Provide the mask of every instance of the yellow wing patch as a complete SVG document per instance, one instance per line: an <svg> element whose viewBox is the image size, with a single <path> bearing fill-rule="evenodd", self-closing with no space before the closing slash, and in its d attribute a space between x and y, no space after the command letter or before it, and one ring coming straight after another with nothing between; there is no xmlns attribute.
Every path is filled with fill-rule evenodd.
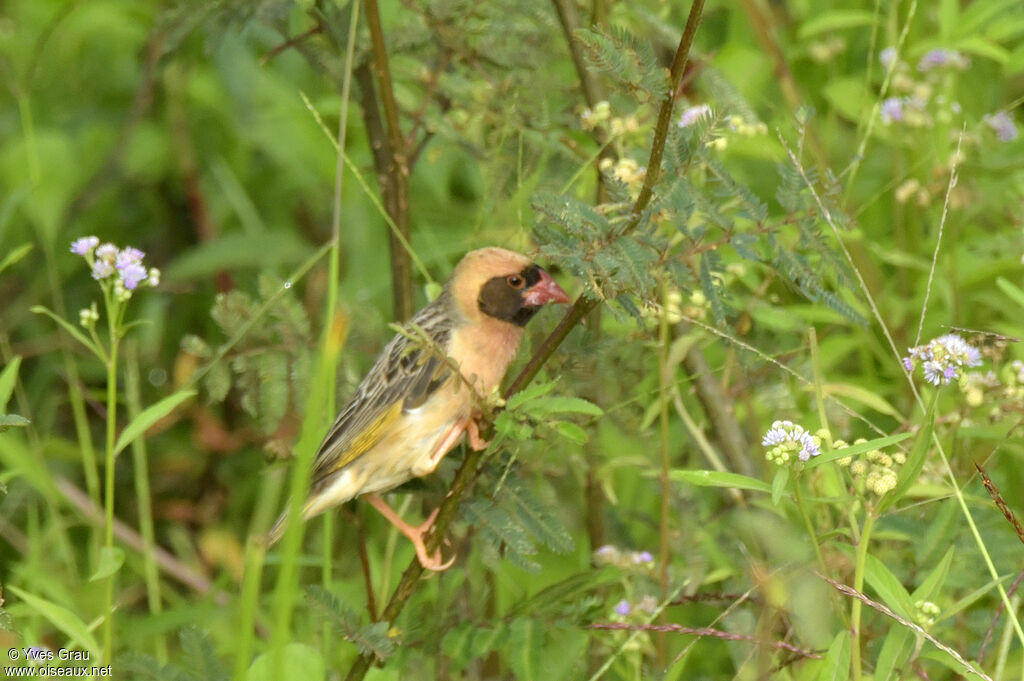
<svg viewBox="0 0 1024 681"><path fill-rule="evenodd" d="M325 474L329 474L334 472L354 461L377 445L388 433L402 413L402 403L399 401L394 403L384 411L373 421L367 424L365 428L357 435L353 437L350 444L346 450L338 453L337 458Z"/></svg>

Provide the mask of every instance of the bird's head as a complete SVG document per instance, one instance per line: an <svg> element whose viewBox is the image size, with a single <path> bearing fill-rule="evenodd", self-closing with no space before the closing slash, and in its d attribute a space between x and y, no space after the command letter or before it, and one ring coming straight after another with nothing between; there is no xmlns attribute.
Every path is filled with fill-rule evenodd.
<svg viewBox="0 0 1024 681"><path fill-rule="evenodd" d="M464 312L471 318L480 314L521 327L525 325L543 305L554 302L569 303L571 299L549 274L524 255L504 249L492 247L473 251L464 256L453 273L451 281L453 292Z"/></svg>

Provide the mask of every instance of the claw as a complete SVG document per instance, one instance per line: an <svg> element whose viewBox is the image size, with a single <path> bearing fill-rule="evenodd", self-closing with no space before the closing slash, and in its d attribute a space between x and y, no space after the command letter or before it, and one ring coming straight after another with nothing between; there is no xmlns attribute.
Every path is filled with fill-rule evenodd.
<svg viewBox="0 0 1024 681"><path fill-rule="evenodd" d="M479 424L475 416L469 419L466 425L466 429L468 436L470 446L477 451L483 451L490 445L490 441L483 440L480 436Z"/></svg>
<svg viewBox="0 0 1024 681"><path fill-rule="evenodd" d="M402 519L385 501L375 494L367 494L363 497L398 529L413 545L419 562L425 569L433 571L443 571L449 569L455 562L454 555L448 562L442 562L442 554L440 549L435 550L432 554L428 553L424 541L425 536L432 526L440 509L435 509L420 526L412 526Z"/></svg>

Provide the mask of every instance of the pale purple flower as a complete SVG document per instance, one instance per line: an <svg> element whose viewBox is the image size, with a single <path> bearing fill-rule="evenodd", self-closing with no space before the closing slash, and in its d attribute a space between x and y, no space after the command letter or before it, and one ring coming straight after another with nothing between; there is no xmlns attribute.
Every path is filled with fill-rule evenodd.
<svg viewBox="0 0 1024 681"><path fill-rule="evenodd" d="M95 256L99 259L106 261L112 265L114 264L118 255L119 251L115 245L108 242L100 246L96 249Z"/></svg>
<svg viewBox="0 0 1024 681"><path fill-rule="evenodd" d="M980 352L957 334L947 334L931 340L928 344L914 347L908 349L909 355L902 360L907 372L912 371L919 361L926 381L934 385L949 384L963 375L963 368L980 366L982 361Z"/></svg>
<svg viewBox="0 0 1024 681"><path fill-rule="evenodd" d="M126 289L131 290L135 290L139 283L146 279L148 273L145 267L137 262L133 262L119 268L121 279Z"/></svg>
<svg viewBox="0 0 1024 681"><path fill-rule="evenodd" d="M94 236L88 236L86 237L82 237L73 241L70 248L70 252L81 256L85 256L100 243L98 237Z"/></svg>
<svg viewBox="0 0 1024 681"><path fill-rule="evenodd" d="M882 50L879 54L879 60L883 67L888 70L897 57L897 51L895 47L890 46Z"/></svg>
<svg viewBox="0 0 1024 681"><path fill-rule="evenodd" d="M118 269L123 269L129 265L134 264L140 264L145 254L140 250L130 246L119 251L116 257L116 265Z"/></svg>
<svg viewBox="0 0 1024 681"><path fill-rule="evenodd" d="M769 448L765 458L779 465L787 463L792 453L796 452L799 460L804 462L820 454L820 439L806 431L803 427L788 421L775 421L769 431L763 436L762 445Z"/></svg>
<svg viewBox="0 0 1024 681"><path fill-rule="evenodd" d="M628 601L624 599L618 602L615 607L614 610L616 613L622 616L628 616L632 609Z"/></svg>
<svg viewBox="0 0 1024 681"><path fill-rule="evenodd" d="M1010 142L1014 140L1018 137L1018 131L1013 118L1008 112L1002 111L995 114L985 115L983 118L984 122L994 131L998 139L1003 142Z"/></svg>
<svg viewBox="0 0 1024 681"><path fill-rule="evenodd" d="M111 263L104 259L96 259L92 266L92 277L96 280L101 280L110 276L114 271L114 267Z"/></svg>
<svg viewBox="0 0 1024 681"><path fill-rule="evenodd" d="M640 564L653 562L654 559L652 554L647 551L643 551L639 552L634 552L632 556L633 562L636 564Z"/></svg>
<svg viewBox="0 0 1024 681"><path fill-rule="evenodd" d="M929 51L920 60L917 67L919 71L926 72L938 68L949 66L962 70L967 68L970 63L969 58L957 51L944 48L938 48Z"/></svg>
<svg viewBox="0 0 1024 681"><path fill-rule="evenodd" d="M594 552L595 562L603 564L614 564L619 562L621 558L621 553L618 548L612 545L603 545Z"/></svg>
<svg viewBox="0 0 1024 681"><path fill-rule="evenodd" d="M711 107L705 103L687 108L682 113L680 119L677 124L679 128L684 128L692 126L704 118L711 116L712 112Z"/></svg>
<svg viewBox="0 0 1024 681"><path fill-rule="evenodd" d="M891 97L884 100L881 105L880 114L881 119L884 124L888 125L894 122L902 121L904 117L904 103L903 99L896 97Z"/></svg>

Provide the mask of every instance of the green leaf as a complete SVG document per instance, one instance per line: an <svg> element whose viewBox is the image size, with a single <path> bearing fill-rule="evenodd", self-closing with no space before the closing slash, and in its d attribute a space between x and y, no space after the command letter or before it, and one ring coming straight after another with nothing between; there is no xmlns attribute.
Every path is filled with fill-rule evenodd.
<svg viewBox="0 0 1024 681"><path fill-rule="evenodd" d="M530 401L534 400L552 391L556 386L556 382L552 381L545 383L535 383L509 398L506 405L509 410L514 410Z"/></svg>
<svg viewBox="0 0 1024 681"><path fill-rule="evenodd" d="M89 579L90 582L98 581L114 574L120 569L124 562L125 558L125 551L119 547L113 547L103 546L100 550L98 563L95 571Z"/></svg>
<svg viewBox="0 0 1024 681"><path fill-rule="evenodd" d="M975 35L955 42L954 47L959 50L973 55L977 57L981 57L993 60L999 65L1004 66L1010 62L1010 52L998 44L994 43L979 35Z"/></svg>
<svg viewBox="0 0 1024 681"><path fill-rule="evenodd" d="M269 434L275 431L286 413L289 395L288 372L287 359L281 352L265 352L257 358L257 374L259 381L258 397L259 401L258 417L263 432Z"/></svg>
<svg viewBox="0 0 1024 681"><path fill-rule="evenodd" d="M546 413L578 413L593 416L601 416L604 412L600 407L593 403L581 398L569 396L555 396L543 398L537 401L544 402Z"/></svg>
<svg viewBox="0 0 1024 681"><path fill-rule="evenodd" d="M169 413L181 403L195 395L196 391L192 389L180 390L152 405L136 416L124 429L118 438L115 445L115 455L122 451L137 438L141 436L154 424Z"/></svg>
<svg viewBox="0 0 1024 681"><path fill-rule="evenodd" d="M932 649L922 653L921 658L935 661L957 674L967 679L972 680L982 681L986 678L967 668L945 651L940 649Z"/></svg>
<svg viewBox="0 0 1024 681"><path fill-rule="evenodd" d="M394 651L394 642L388 635L389 627L387 622L376 622L365 627L361 626L360 619L351 609L341 603L340 599L333 593L319 586L313 586L307 589L307 599L321 612L325 614L336 630L347 640L355 644L362 654L374 654L379 660L386 660Z"/></svg>
<svg viewBox="0 0 1024 681"><path fill-rule="evenodd" d="M231 372L226 362L222 361L218 361L209 367L209 369L203 380L208 394L208 400L210 404L222 402L226 398L231 386Z"/></svg>
<svg viewBox="0 0 1024 681"><path fill-rule="evenodd" d="M899 480L895 488L883 497L879 505L879 513L883 512L903 497L917 480L923 467L931 446L938 392L936 391L925 417L925 424L919 433L905 464L901 468Z"/></svg>
<svg viewBox="0 0 1024 681"><path fill-rule="evenodd" d="M831 450L811 459L806 464L806 469L811 469L832 461L850 456L856 456L877 449L882 449L902 441L912 436L912 433L901 433L896 435L888 436L852 445L845 448Z"/></svg>
<svg viewBox="0 0 1024 681"><path fill-rule="evenodd" d="M0 414L0 431L12 427L24 427L30 424L30 420L22 416L15 414Z"/></svg>
<svg viewBox="0 0 1024 681"><path fill-rule="evenodd" d="M531 619L517 619L510 623L506 641L506 649L509 653L509 662L513 672L513 677L519 679L544 679L544 661L541 654L544 641L545 626Z"/></svg>
<svg viewBox="0 0 1024 681"><path fill-rule="evenodd" d="M669 474L670 479L683 482L702 487L716 487L742 489L768 493L772 488L769 484L761 480L736 473L706 470L671 470Z"/></svg>
<svg viewBox="0 0 1024 681"><path fill-rule="evenodd" d="M207 633L195 626L191 625L182 630L179 637L186 660L195 677L204 681L227 681L229 676L225 667L217 657L212 643Z"/></svg>
<svg viewBox="0 0 1024 681"><path fill-rule="evenodd" d="M576 444L582 445L588 441L588 436L585 430L577 424L570 422L558 422L553 425L559 434Z"/></svg>
<svg viewBox="0 0 1024 681"><path fill-rule="evenodd" d="M33 248L33 243L26 243L11 250L0 262L0 274L7 268L15 264L27 255Z"/></svg>
<svg viewBox="0 0 1024 681"><path fill-rule="evenodd" d="M930 600L941 590L950 569L955 553L955 546L951 545L943 557L935 567L914 591L911 596L915 603L920 600Z"/></svg>
<svg viewBox="0 0 1024 681"><path fill-rule="evenodd" d="M92 340L76 327L54 313L44 306L38 305L30 307L30 311L37 314L43 314L49 317L57 323L74 338L84 345L98 358L102 361L105 361L105 352L95 345Z"/></svg>
<svg viewBox="0 0 1024 681"><path fill-rule="evenodd" d="M915 640L915 633L910 629L904 626L894 626L886 636L877 660L874 677L875 681L887 681L900 678L900 672L905 666L914 648Z"/></svg>
<svg viewBox="0 0 1024 681"><path fill-rule="evenodd" d="M893 406L876 392L856 385L844 383L825 383L822 385L823 393L827 396L844 397L860 403L883 414L892 416L901 422L907 419ZM814 386L806 386L805 391L810 392L814 390Z"/></svg>
<svg viewBox="0 0 1024 681"><path fill-rule="evenodd" d="M289 678L318 681L326 677L326 663L319 650L303 643L292 642L285 645L280 654L287 660L285 667L288 671ZM245 681L269 681L276 680L275 671L272 658L274 651L269 651L257 657L247 671Z"/></svg>
<svg viewBox="0 0 1024 681"><path fill-rule="evenodd" d="M1024 291L1003 277L998 277L996 280L996 286L1021 308L1024 309Z"/></svg>
<svg viewBox="0 0 1024 681"><path fill-rule="evenodd" d="M554 509L547 506L537 498L529 486L516 482L507 481L502 488L502 501L511 501L514 514L514 519L536 538L553 551L565 554L574 550L575 544L572 535L560 520Z"/></svg>
<svg viewBox="0 0 1024 681"><path fill-rule="evenodd" d="M0 410L4 409L7 405L13 392L16 383L21 360L21 356L15 355L9 362L0 373Z"/></svg>
<svg viewBox="0 0 1024 681"><path fill-rule="evenodd" d="M869 553L866 557L865 572L865 580L877 593L883 602L896 612L909 619L913 613L913 602L908 593L899 580L880 559Z"/></svg>
<svg viewBox="0 0 1024 681"><path fill-rule="evenodd" d="M834 638L829 648L817 677L817 681L845 681L849 678L850 668L850 637L847 631L840 631Z"/></svg>
<svg viewBox="0 0 1024 681"><path fill-rule="evenodd" d="M771 491L772 501L773 505L778 506L786 491L790 474L790 468L787 466L781 466L777 470L772 482Z"/></svg>
<svg viewBox="0 0 1024 681"><path fill-rule="evenodd" d="M15 595L19 599L65 634L73 644L89 652L92 657L98 658L100 654L100 647L84 622L70 610L41 597L37 596L11 584L6 584L5 591Z"/></svg>
<svg viewBox="0 0 1024 681"><path fill-rule="evenodd" d="M834 10L824 12L804 22L799 28L798 37L802 40L823 33L832 33L838 30L867 26L871 26L874 22L874 13L866 10Z"/></svg>

